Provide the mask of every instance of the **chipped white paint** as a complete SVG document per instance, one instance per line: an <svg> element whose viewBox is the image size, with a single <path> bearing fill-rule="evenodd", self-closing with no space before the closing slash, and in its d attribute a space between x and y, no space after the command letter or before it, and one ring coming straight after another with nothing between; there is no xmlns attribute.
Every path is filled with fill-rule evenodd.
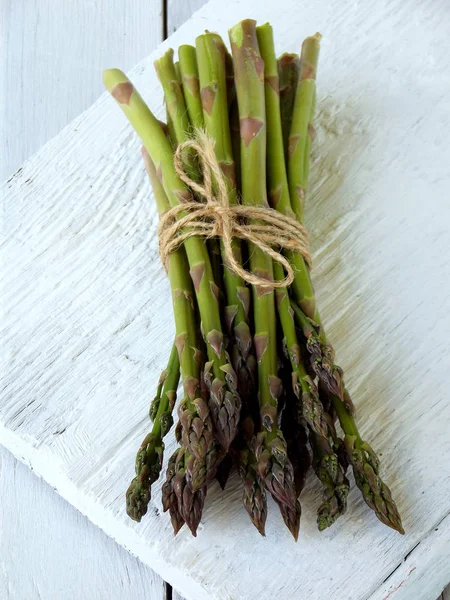
<svg viewBox="0 0 450 600"><path fill-rule="evenodd" d="M320 69L318 131L313 169L313 183L306 216L313 238L316 258L314 276L323 314L357 405L361 427L383 456L384 470L400 506L408 536L400 537L377 522L354 490L347 515L330 531L320 535L313 524L319 489L312 479L303 496L302 537L295 546L272 505L266 538L262 540L248 523L235 479L223 495L213 486L196 541L183 530L174 541L166 515L161 515L158 491L147 518L140 526L129 522L124 514L123 491L132 472L133 455L147 427L145 413L160 368L164 366L173 333L168 287L157 258L154 211L138 153L139 144L113 102L105 96L40 151L2 191L7 201L4 223L5 273L2 370L5 374L0 412L0 441L41 474L87 516L172 583L188 600L250 600L254 598L325 598L360 600L384 591L383 582L419 542L417 553L429 547L430 562L449 541L448 526L450 481L446 474L450 456L448 383L450 267L448 260L448 153L446 132L450 124L449 51L444 0L426 3L381 0L375 11L366 4L318 1L299 10L295 0L286 1L282 11L270 1L226 2L214 0L175 33L170 44L190 43L205 27L223 32L238 19L251 15L274 24L279 48L297 49L302 37L318 29L325 35ZM134 69L131 76L158 115L163 114L160 90L151 67L154 55ZM410 597L419 597L424 580L432 597L440 593L444 579L427 570L428 561L419 561L408 586ZM429 537L438 522L443 533L439 540ZM395 572L391 598L402 598L403 586L395 590Z"/></svg>

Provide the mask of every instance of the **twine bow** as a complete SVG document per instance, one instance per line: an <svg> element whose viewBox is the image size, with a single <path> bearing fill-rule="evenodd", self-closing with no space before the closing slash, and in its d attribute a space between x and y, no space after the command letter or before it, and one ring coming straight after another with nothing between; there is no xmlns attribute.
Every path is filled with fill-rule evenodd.
<svg viewBox="0 0 450 600"><path fill-rule="evenodd" d="M287 287L294 281L294 271L288 260L282 255L281 250L290 250L301 253L309 266L311 266L307 229L294 218L284 215L269 207L244 206L239 204L230 205L226 180L214 151L214 141L203 131L197 131L196 137L177 146L174 157L174 167L180 179L205 202L199 202L193 198L188 201L182 201L162 215L159 227L159 248L162 261L165 265L169 254L182 245L185 240L193 236L201 236L207 238L219 237L222 241L224 251L222 257L228 269L252 285L273 288ZM285 280L272 281L248 271L235 259L232 247L233 238L242 239L255 245L284 267L286 274ZM188 150L194 151L200 160L200 166L203 179L202 185L192 180L186 172L183 151ZM273 246L279 247L280 251L273 250Z"/></svg>

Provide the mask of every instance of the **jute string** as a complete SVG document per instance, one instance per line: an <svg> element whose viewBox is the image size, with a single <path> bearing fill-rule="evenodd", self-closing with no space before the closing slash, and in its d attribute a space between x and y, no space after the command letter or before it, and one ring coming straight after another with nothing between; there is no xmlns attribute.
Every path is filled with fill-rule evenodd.
<svg viewBox="0 0 450 600"><path fill-rule="evenodd" d="M177 147L174 157L174 165L179 178L205 202L192 200L182 202L162 215L159 226L159 248L162 261L165 266L168 255L181 246L185 240L193 236L209 238L217 237L221 239L223 246L222 258L230 270L252 285L273 288L287 287L294 281L294 269L280 251L290 250L300 253L311 268L311 262L307 229L294 218L286 216L269 207L244 206L238 204L230 206L226 179L214 152L214 141L203 131L196 131L196 137L186 141ZM242 239L253 244L284 267L287 275L282 281L270 281L245 269L235 258L232 248L232 238ZM186 163L183 153L188 150L195 152L199 160L203 183L201 184L191 179L186 171ZM280 248L277 252L273 246Z"/></svg>

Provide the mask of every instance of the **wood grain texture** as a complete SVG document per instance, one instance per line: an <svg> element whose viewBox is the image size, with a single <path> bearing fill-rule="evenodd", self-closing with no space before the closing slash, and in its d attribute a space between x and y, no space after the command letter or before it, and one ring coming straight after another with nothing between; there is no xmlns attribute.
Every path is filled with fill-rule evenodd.
<svg viewBox="0 0 450 600"><path fill-rule="evenodd" d="M235 479L223 495L213 487L196 541L183 530L174 541L166 515L161 515L157 490L147 519L140 526L129 522L124 514L123 493L132 472L134 452L148 426L145 415L159 369L163 367L173 333L168 287L157 257L153 208L138 151L138 142L109 98L104 97L37 154L2 190L6 200L3 253L5 260L2 370L5 374L0 409L0 441L57 487L59 492L113 537L168 579L187 599L324 598L332 588L336 599L364 600L377 592L392 572L449 512L449 376L446 361L450 348L448 233L446 130L449 126L448 43L445 24L446 3L381 2L375 11L352 3L319 2L300 11L294 0L287 2L282 14L271 2L211 2L173 36L172 45L190 41L206 27L224 33L231 24L248 15L274 23L280 49L297 49L301 37L318 29L324 34L312 191L306 216L314 240L315 264L314 276L322 310L357 405L363 432L369 431L374 447L383 453L384 471L400 506L408 535L402 538L376 522L355 491L351 494L349 513L329 532L318 534L313 516L320 489L311 479L303 497L304 511L301 540L293 545L272 505L267 539L260 539L241 508L239 487ZM151 67L153 56L133 69L132 77L159 116L163 115L161 94ZM419 563L409 588L413 598L426 572ZM435 576L426 585L435 598L441 592L443 582ZM441 550L439 544L430 544L430 559ZM349 45L347 31L359 32ZM264 575L255 579L251 563ZM394 65L391 48L399 48ZM422 219L424 197L429 199Z"/></svg>
<svg viewBox="0 0 450 600"><path fill-rule="evenodd" d="M1 103L1 134L2 159L0 167L0 181L9 176L33 153L58 132L71 120L92 104L102 92L101 73L106 66L117 65L126 70L152 51L162 39L162 0L125 2L121 0L65 0L61 2L50 0L4 0L1 4L2 39L1 94L7 101Z"/></svg>
<svg viewBox="0 0 450 600"><path fill-rule="evenodd" d="M64 500L58 496L48 484L34 476L34 485L29 485L28 468L15 460L11 454L0 447L0 544L2 551L0 558L0 599L5 600L70 600L84 598L88 600L165 600L163 580L100 531Z"/></svg>
<svg viewBox="0 0 450 600"><path fill-rule="evenodd" d="M169 36L174 32L198 10L205 4L207 0L165 0L167 4L167 30Z"/></svg>

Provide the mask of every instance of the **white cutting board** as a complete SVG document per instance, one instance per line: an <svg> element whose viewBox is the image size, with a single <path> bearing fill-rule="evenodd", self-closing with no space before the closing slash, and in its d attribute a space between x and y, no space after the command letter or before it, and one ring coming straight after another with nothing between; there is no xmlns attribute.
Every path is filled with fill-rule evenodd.
<svg viewBox="0 0 450 600"><path fill-rule="evenodd" d="M212 485L197 540L184 530L174 540L168 517L162 513L157 486L149 513L140 525L125 517L123 494L133 473L134 453L148 428L146 413L160 369L164 368L173 334L169 289L157 255L155 210L139 155L139 143L114 102L106 95L36 154L2 189L2 278L0 442L35 469L77 508L176 587L188 600L321 599L351 600L424 599L435 597L450 579L450 399L450 259L449 161L450 91L450 12L445 1L379 1L374 9L369 3L315 1L302 6L293 0L229 2L214 0L182 27L156 53L136 67L130 75L157 115L163 117L162 97L151 63L167 47L191 42L204 28L225 33L237 20L250 16L273 24L279 51L298 50L303 37L318 30L324 35L318 81L319 93L316 141L306 219L312 235L315 258L314 279L322 313L357 406L360 426L382 458L383 472L397 500L408 535L402 537L379 524L354 490L348 512L330 531L319 534L314 523L320 490L313 477L302 496L303 516L300 541L294 544L272 504L265 540L251 526L240 501L240 481L232 480L224 494Z"/></svg>

